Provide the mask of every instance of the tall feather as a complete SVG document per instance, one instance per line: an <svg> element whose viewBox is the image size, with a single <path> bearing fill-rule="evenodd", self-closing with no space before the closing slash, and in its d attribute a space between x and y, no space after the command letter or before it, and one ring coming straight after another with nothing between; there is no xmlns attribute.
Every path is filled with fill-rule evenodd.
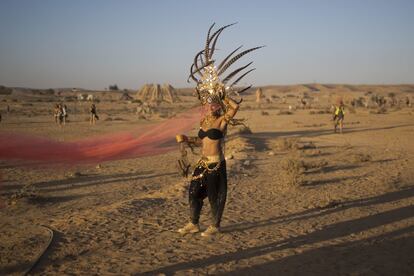
<svg viewBox="0 0 414 276"><path fill-rule="evenodd" d="M210 38L207 40L206 45L206 49L205 56L207 60L213 55L209 55L209 53L207 49L210 48L210 44L213 39L220 33L225 29L233 25L237 24L237 22L230 24L224 26L220 28L212 34Z"/></svg>
<svg viewBox="0 0 414 276"><path fill-rule="evenodd" d="M209 51L210 37L210 33L215 24L214 22L210 27L208 31L206 40L205 51L206 62L208 62Z"/></svg>
<svg viewBox="0 0 414 276"><path fill-rule="evenodd" d="M215 38L211 47L211 50L209 54L209 58L210 60L213 56L215 49L216 44L220 35L223 30L219 32Z"/></svg>
<svg viewBox="0 0 414 276"><path fill-rule="evenodd" d="M243 45L241 45L232 52L219 64L218 69L219 71L222 67L232 55L236 52L241 48L242 48Z"/></svg>
<svg viewBox="0 0 414 276"><path fill-rule="evenodd" d="M205 50L201 50L201 51L197 53L194 59L193 65L194 64L196 71L194 72L199 72L198 60L199 56L201 56ZM201 73L200 74L201 76Z"/></svg>
<svg viewBox="0 0 414 276"><path fill-rule="evenodd" d="M187 84L188 83L190 82L190 78L194 80L194 81L198 83L200 81L194 76L193 67L194 69L194 64L192 64L190 70L190 74L187 80Z"/></svg>
<svg viewBox="0 0 414 276"><path fill-rule="evenodd" d="M233 77L238 73L241 71L246 68L254 62L250 62L250 63L235 70L227 76L224 78L222 82L225 83L226 83Z"/></svg>
<svg viewBox="0 0 414 276"><path fill-rule="evenodd" d="M242 93L251 88L253 86L251 85L241 90L236 92L238 94Z"/></svg>
<svg viewBox="0 0 414 276"><path fill-rule="evenodd" d="M242 52L235 56L222 67L218 73L218 75L220 75L226 71L232 64L246 54L253 51L261 48L265 46L258 46L260 47L256 47L248 49Z"/></svg>
<svg viewBox="0 0 414 276"><path fill-rule="evenodd" d="M251 72L255 70L255 68L253 68L249 70L243 74L230 85L230 88L237 84L241 79Z"/></svg>

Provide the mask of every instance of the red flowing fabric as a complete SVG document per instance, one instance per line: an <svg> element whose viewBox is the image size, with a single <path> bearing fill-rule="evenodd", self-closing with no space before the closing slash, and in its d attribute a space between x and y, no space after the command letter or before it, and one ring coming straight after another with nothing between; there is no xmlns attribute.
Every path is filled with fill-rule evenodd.
<svg viewBox="0 0 414 276"><path fill-rule="evenodd" d="M5 160L19 160L39 162L43 164L66 164L93 163L155 155L178 149L175 140L175 135L187 132L193 128L200 119L200 108L195 108L184 113L160 123L152 126L146 127L144 133L139 135L134 135L133 131L88 138L71 142L61 142L42 137L16 133L0 133L0 159Z"/></svg>

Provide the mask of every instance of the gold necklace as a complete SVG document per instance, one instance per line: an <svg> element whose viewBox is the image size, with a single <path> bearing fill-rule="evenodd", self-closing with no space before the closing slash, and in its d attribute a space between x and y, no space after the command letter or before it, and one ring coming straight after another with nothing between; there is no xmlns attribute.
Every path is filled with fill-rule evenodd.
<svg viewBox="0 0 414 276"><path fill-rule="evenodd" d="M208 130L217 119L217 116L213 115L208 115L206 116L205 117L202 122L202 126L208 127L207 128Z"/></svg>

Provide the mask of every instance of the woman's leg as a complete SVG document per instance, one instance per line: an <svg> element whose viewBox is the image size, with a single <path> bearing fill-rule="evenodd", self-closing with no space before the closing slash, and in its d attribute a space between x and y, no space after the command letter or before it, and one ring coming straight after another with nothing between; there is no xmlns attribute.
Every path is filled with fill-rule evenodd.
<svg viewBox="0 0 414 276"><path fill-rule="evenodd" d="M189 191L189 195L190 215L191 221L194 225L199 223L200 214L202 209L203 203L204 198L207 196L206 188L206 184L203 178L200 179L192 180L190 184ZM196 176L200 174L200 173L204 170L200 168L196 168L192 176Z"/></svg>
<svg viewBox="0 0 414 276"><path fill-rule="evenodd" d="M225 161L223 161L220 168L218 194L218 209L216 223L216 227L220 227L220 224L221 220L224 210L226 202L227 194L227 178L226 165Z"/></svg>
<svg viewBox="0 0 414 276"><path fill-rule="evenodd" d="M207 176L208 190L208 195L211 208L213 223L215 227L219 228L226 200L227 190L227 186L226 165L224 160L220 165L219 169L215 172L212 173Z"/></svg>

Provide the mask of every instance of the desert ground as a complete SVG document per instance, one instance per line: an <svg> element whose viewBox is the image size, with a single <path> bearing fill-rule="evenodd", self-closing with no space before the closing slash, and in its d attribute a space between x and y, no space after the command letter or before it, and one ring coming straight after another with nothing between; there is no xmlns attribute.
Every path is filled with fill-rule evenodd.
<svg viewBox="0 0 414 276"><path fill-rule="evenodd" d="M246 126L229 127L225 144L228 175L228 195L220 234L210 238L202 238L199 233L182 236L175 231L188 222L187 188L189 179L182 178L177 168L179 149L164 154L88 165L56 166L38 166L26 160L0 160L0 275L21 275L27 272L31 275L180 275L414 275L414 108L406 100L414 101L414 85L335 85L309 84L261 87L263 95L257 103L255 88L245 95L237 118L244 118ZM136 91L128 91L132 99L121 99L122 92L103 91L87 92L94 95L100 119L94 127L89 124L88 109L91 102L76 99L78 92L67 90L61 91L20 89L8 90L3 87L0 104L2 117L0 133L22 132L62 141L72 141L157 124L197 104L189 89L176 90L181 101L152 105L153 112L144 116L137 115ZM334 133L330 107L340 98L345 102L346 110L343 133ZM68 123L61 128L54 123L53 107L58 101L68 105ZM202 230L209 226L209 205L206 199L201 218ZM387 101L380 107L374 98L382 97ZM195 153L189 156L193 162L198 159ZM50 230L54 233L49 248ZM197 126L189 133L194 134Z"/></svg>

